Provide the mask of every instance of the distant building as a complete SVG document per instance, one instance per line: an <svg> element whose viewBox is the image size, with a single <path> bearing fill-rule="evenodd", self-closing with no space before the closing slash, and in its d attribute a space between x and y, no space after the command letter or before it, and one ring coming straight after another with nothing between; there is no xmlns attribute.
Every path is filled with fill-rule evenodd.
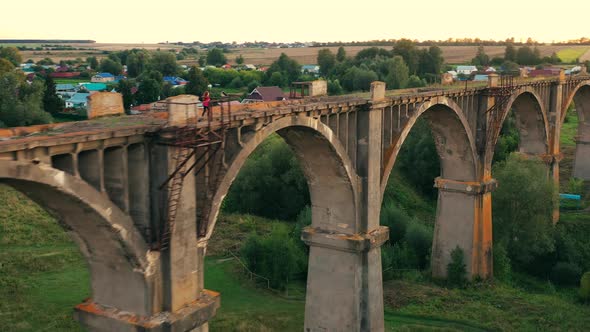
<svg viewBox="0 0 590 332"><path fill-rule="evenodd" d="M166 76L162 78L164 82L169 83L174 86L180 85L184 85L188 83L189 82L179 77L170 76Z"/></svg>
<svg viewBox="0 0 590 332"><path fill-rule="evenodd" d="M470 75L474 72L477 72L477 67L475 66L457 66L457 67L456 71L458 75L464 74L462 75Z"/></svg>
<svg viewBox="0 0 590 332"><path fill-rule="evenodd" d="M107 89L107 85L104 83L80 83L79 85L81 90L85 90L88 92L104 91Z"/></svg>
<svg viewBox="0 0 590 332"><path fill-rule="evenodd" d="M242 66L244 67L243 68L246 70L256 70L256 66L252 64L246 64Z"/></svg>
<svg viewBox="0 0 590 332"><path fill-rule="evenodd" d="M257 87L241 102L245 104L248 103L263 102L280 101L285 100L284 94L280 87L276 86L269 87Z"/></svg>
<svg viewBox="0 0 590 332"><path fill-rule="evenodd" d="M55 85L56 89L56 94L60 97L65 100L70 99L77 91L76 87L72 84L57 84Z"/></svg>
<svg viewBox="0 0 590 332"><path fill-rule="evenodd" d="M96 83L100 83L111 82L115 80L115 76L113 74L107 73L99 73L91 77L91 82Z"/></svg>
<svg viewBox="0 0 590 332"><path fill-rule="evenodd" d="M91 95L88 93L83 93L79 92L74 94L71 98L65 101L65 108L72 108L76 109L83 108L85 109L88 105L88 97Z"/></svg>
<svg viewBox="0 0 590 332"><path fill-rule="evenodd" d="M320 74L320 67L319 65L315 65L311 64L313 65L303 65L301 69L302 74L303 73L306 73L317 76Z"/></svg>
<svg viewBox="0 0 590 332"><path fill-rule="evenodd" d="M478 74L474 76L473 81L480 82L484 81L488 81L488 75L486 74Z"/></svg>

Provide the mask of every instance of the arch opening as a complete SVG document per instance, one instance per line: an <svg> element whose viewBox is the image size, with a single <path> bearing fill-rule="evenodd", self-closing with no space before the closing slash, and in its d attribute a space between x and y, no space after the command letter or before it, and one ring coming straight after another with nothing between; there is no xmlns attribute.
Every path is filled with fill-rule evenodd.
<svg viewBox="0 0 590 332"><path fill-rule="evenodd" d="M562 183L569 180L572 177L585 180L590 180L590 85L584 84L572 96L570 101L563 111L561 126L560 149L564 156L564 158L560 164L560 178Z"/></svg>
<svg viewBox="0 0 590 332"><path fill-rule="evenodd" d="M391 235L396 234L396 228L401 229L405 228L407 233L412 227L412 237L420 233L421 243L414 250L430 257L430 265L434 276L444 278L452 250L459 246L464 252L468 271L472 269L477 196L467 191L470 186L477 186L478 176L474 141L467 122L458 106L452 101L445 99L438 99L421 105L403 129L399 137L389 149L392 153L386 163L382 186L383 197L381 223L389 223ZM396 190L414 190L404 182L418 177L419 181L415 180L410 186L422 186L423 194L434 181L438 190L430 198L426 197L420 207L404 207L404 201L395 197L405 196L397 194ZM406 216L410 223L416 223L415 218L422 219L421 225L396 225L396 213L391 210L429 209L431 207L430 213ZM393 250L393 246L402 245L407 240L398 234L382 250ZM431 238L433 244L425 249L424 243ZM432 182L428 185L423 176L429 177ZM390 257L395 253L384 253L384 257ZM426 268L423 263L419 268ZM427 139L429 134L433 139Z"/></svg>
<svg viewBox="0 0 590 332"><path fill-rule="evenodd" d="M0 165L0 183L5 184L19 191L50 213L71 236L85 258L89 269L92 300L97 303L144 315L150 315L157 311L154 300L157 296L153 291L153 282L159 273L159 260L155 257L147 258L151 255L141 236L134 227L131 219L97 191L89 184L67 173L43 164L39 164L2 161Z"/></svg>
<svg viewBox="0 0 590 332"><path fill-rule="evenodd" d="M233 182L244 167L256 148L271 141L284 141L295 157L295 161L301 169L300 176L304 177L309 197L310 208L306 212L311 215L311 228L332 233L353 235L358 231L357 220L356 181L350 161L344 149L328 127L316 119L300 116L294 116L277 120L262 128L245 128L240 134L241 144L232 144L232 140L237 140L237 133L230 133L226 150L228 168L221 181L212 201L207 237L199 241L209 241L209 245L214 246L214 241L220 241L214 228L224 227L221 223L224 217L215 225L224 199L228 193ZM302 246L309 255L307 262L307 277L303 276L300 283L306 283L305 327L321 321L328 326L348 326L353 330L359 313L353 309L358 302L358 294L353 286L359 276L350 268L359 262L355 254L342 252L314 245L304 246L300 239L301 224L290 223L290 238L285 239L284 243L292 242ZM329 297L350 306L336 306L319 309ZM205 288L216 288L208 285L207 270L205 270ZM335 275L339 278L327 278L326 275ZM270 236L280 236L272 230ZM233 201L237 197L232 194L229 199ZM246 253L242 253L242 259L247 260ZM247 241L241 240L242 249ZM217 288L223 296L225 290ZM291 176L294 174L282 174L279 176ZM280 201L283 208L289 208ZM267 181L260 176L259 181ZM346 314L342 314L342 310L348 310ZM284 262L289 259L285 255ZM217 323L213 320L212 327ZM275 197L278 202L281 197ZM336 265L334 259L339 260Z"/></svg>

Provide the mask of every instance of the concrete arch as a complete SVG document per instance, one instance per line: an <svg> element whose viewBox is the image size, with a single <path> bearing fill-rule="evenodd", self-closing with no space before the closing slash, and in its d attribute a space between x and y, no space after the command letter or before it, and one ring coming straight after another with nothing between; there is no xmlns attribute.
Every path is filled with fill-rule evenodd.
<svg viewBox="0 0 590 332"><path fill-rule="evenodd" d="M160 295L154 289L155 280L159 278L160 270L159 254L150 252L147 245L133 224L131 218L122 212L117 206L87 183L78 178L44 164L39 164L10 161L0 161L0 182L14 187L58 217L63 227L70 230L87 261L90 269L92 294L94 302L137 314L148 315L158 312L160 308L152 307Z"/></svg>
<svg viewBox="0 0 590 332"><path fill-rule="evenodd" d="M567 100L562 111L560 122L560 126L563 126L569 105L575 101L576 113L578 117L578 125L576 137L576 143L573 172L572 176L586 180L590 180L590 149L590 81L583 81L573 90L570 96L564 96ZM555 139L559 142L559 138Z"/></svg>
<svg viewBox="0 0 590 332"><path fill-rule="evenodd" d="M582 122L586 119L590 119L590 80L586 80L579 83L570 94L569 96L564 96L564 98L567 98L565 103L563 104L563 108L560 121L560 124L563 125L565 118L567 114L567 110L573 101L576 103L576 109L580 108L581 112L577 112L580 122Z"/></svg>
<svg viewBox="0 0 590 332"><path fill-rule="evenodd" d="M474 188L479 188L477 158L474 140L467 121L458 105L451 100L443 97L438 97L420 105L404 128L401 134L396 141L390 148L383 178L381 200L384 194L388 179L392 170L401 147L418 118L425 116L429 123L432 131L441 164L441 177L435 180L436 185L439 189L433 242L431 258L431 268L434 277L445 278L447 274L447 266L451 259L451 253L458 245L465 253L468 276L474 275L478 268L478 244L476 240L478 236L478 212L479 198L474 193Z"/></svg>
<svg viewBox="0 0 590 332"><path fill-rule="evenodd" d="M491 162L500 131L510 112L514 108L517 125L520 135L519 152L534 155L540 155L547 154L549 150L550 138L549 123L545 106L540 97L532 87L525 86L520 88L512 95L508 101L499 126L494 136L494 140L491 153L489 160Z"/></svg>
<svg viewBox="0 0 590 332"><path fill-rule="evenodd" d="M437 97L421 104L411 117L399 136L387 150L381 185L381 191L383 196L390 175L402 146L417 120L424 114L430 122L441 161L441 176L446 179L452 179L458 181L475 181L477 176L475 140L469 128L468 122L459 106L451 99L444 97ZM467 157L471 166L467 169L458 157ZM451 151L447 143L452 144Z"/></svg>
<svg viewBox="0 0 590 332"><path fill-rule="evenodd" d="M549 121L547 117L547 112L541 98L532 87L524 86L516 90L511 96L507 102L502 114L500 124L491 135L486 142L486 149L484 167L486 174L490 172L498 139L502 128L509 114L513 107L518 109L514 111L517 117L517 124L521 141L519 145L519 152L527 154L540 156L549 153L550 141L550 132Z"/></svg>
<svg viewBox="0 0 590 332"><path fill-rule="evenodd" d="M277 133L282 137L294 151L300 162L308 183L312 208L312 226L331 231L348 234L354 234L357 230L358 215L357 178L348 155L335 134L330 128L317 119L300 114L286 117L274 121L243 140L243 146L231 162L211 202L211 209L208 218L208 229L204 238L199 239L199 242L205 242L209 240L213 232L223 199L227 194L231 185L249 156L270 134Z"/></svg>

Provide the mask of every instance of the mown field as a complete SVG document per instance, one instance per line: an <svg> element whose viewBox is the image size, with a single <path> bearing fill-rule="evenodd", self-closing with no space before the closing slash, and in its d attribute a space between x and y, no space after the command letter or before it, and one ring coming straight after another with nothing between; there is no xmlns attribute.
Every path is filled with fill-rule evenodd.
<svg viewBox="0 0 590 332"><path fill-rule="evenodd" d="M58 62L62 60L73 60L77 58L85 58L91 56L102 58L107 56L103 51L118 51L135 48L144 48L150 50L167 50L171 49L180 50L181 46L166 44L149 44L133 43L127 44L105 43L98 43L94 44L67 44L76 48L91 48L92 50L35 51L22 51L23 58L37 61L48 57ZM231 50L227 55L229 62L233 63L238 55L242 55L246 63L258 65L269 65L279 57L281 53L285 53L301 64L315 64L317 60L317 52L322 48L305 47L307 48L271 48L267 49L257 48L248 48ZM590 52L588 46L575 46L567 45L561 46L543 45L539 47L542 56L550 56L553 52L560 53L569 61L578 57L582 61L590 59ZM477 51L477 46L441 46L446 62L452 64L469 63ZM483 48L491 58L497 56L503 56L505 48L504 46L487 46ZM345 50L349 56L353 56L369 46L346 46ZM179 61L183 64L196 64L196 59ZM338 47L328 47L332 52L336 53ZM41 46L37 44L27 44L28 47ZM389 49L392 47L383 47Z"/></svg>

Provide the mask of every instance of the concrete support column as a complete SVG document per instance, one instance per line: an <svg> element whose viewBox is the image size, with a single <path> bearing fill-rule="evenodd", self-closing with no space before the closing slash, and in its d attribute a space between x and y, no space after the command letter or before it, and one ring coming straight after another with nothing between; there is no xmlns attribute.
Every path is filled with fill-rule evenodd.
<svg viewBox="0 0 590 332"><path fill-rule="evenodd" d="M171 229L168 244L161 250L163 277L163 311L173 313L183 312L184 322L175 327L174 331L193 331L206 332L208 328L207 321L214 316L220 304L220 297L218 293L203 289L204 247L198 248L197 244L196 221L197 214L196 207L197 202L195 176L192 172L185 175L182 183L182 187ZM183 159L179 147L164 145L154 145L151 150L151 160L156 163L155 167L151 167L149 171L152 180L151 191L152 218L158 218L152 222L158 225L157 229L162 230L165 223L169 222L168 196L171 188L172 180L161 189L158 189L176 169L179 160ZM185 173L193 161L188 161L181 171Z"/></svg>
<svg viewBox="0 0 590 332"><path fill-rule="evenodd" d="M548 154L552 156L558 156L561 154L560 147L561 121L562 113L568 111L564 109L563 101L565 97L563 92L563 88L565 83L565 78L562 70L558 83L551 87L551 94L549 114L548 121L549 119L549 149ZM549 166L550 172L550 176L553 178L555 186L559 189L560 184L559 173L559 162L562 158L552 158L551 162ZM557 203L553 212L553 222L556 223L559 219L559 206Z"/></svg>
<svg viewBox="0 0 590 332"><path fill-rule="evenodd" d="M582 135L578 135L576 138L576 144L574 164L573 176L587 181L590 180L590 137L586 137ZM579 133L590 132L590 125L587 125L580 122L578 131ZM581 128L584 126L588 126L589 128Z"/></svg>
<svg viewBox="0 0 590 332"><path fill-rule="evenodd" d="M127 160L125 147L121 146L114 147L110 147L104 150L103 164L104 174L104 185L110 199L120 208L125 212L129 211L127 175Z"/></svg>
<svg viewBox="0 0 590 332"><path fill-rule="evenodd" d="M496 188L497 184L494 179L484 183L476 182L464 182L439 178L435 179L435 185L439 190L438 204L431 260L432 275L437 278L447 278L447 265L451 262L451 253L457 246L463 250L466 260L467 277L470 279L476 276L487 278L492 276L493 265L492 250L491 201L491 191Z"/></svg>
<svg viewBox="0 0 590 332"><path fill-rule="evenodd" d="M366 267L380 265L380 247L388 238L388 229L384 227L379 227L369 234L342 234L311 227L307 227L302 233L302 238L310 247L310 254L305 315L305 332L334 331L383 331L383 321L371 321L371 311L366 308L376 302L383 316L382 297L381 270L378 276L368 274L376 271ZM369 299L374 303L366 303L368 293L373 293L366 288L374 288L376 295L381 296ZM379 262L374 261L379 258Z"/></svg>
<svg viewBox="0 0 590 332"><path fill-rule="evenodd" d="M128 190L129 213L133 220L135 225L145 238L148 243L151 237L150 212L149 179L149 159L146 147L144 143L140 143L127 146Z"/></svg>

